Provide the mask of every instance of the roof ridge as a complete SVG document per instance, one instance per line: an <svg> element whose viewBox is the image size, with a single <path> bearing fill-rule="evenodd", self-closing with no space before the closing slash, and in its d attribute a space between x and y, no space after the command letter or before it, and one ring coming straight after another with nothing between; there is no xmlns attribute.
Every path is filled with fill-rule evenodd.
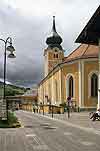
<svg viewBox="0 0 100 151"><path fill-rule="evenodd" d="M87 47L81 56L84 56L85 52L86 52L90 45L88 43Z"/></svg>
<svg viewBox="0 0 100 151"><path fill-rule="evenodd" d="M78 49L79 49L79 46L80 48L82 44L80 44L75 50L71 52L68 56L67 56L63 58L67 58L71 55Z"/></svg>

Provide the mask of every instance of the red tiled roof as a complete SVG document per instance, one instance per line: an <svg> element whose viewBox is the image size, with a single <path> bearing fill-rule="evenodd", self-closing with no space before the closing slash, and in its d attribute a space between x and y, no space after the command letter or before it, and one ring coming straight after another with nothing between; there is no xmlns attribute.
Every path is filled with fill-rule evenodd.
<svg viewBox="0 0 100 151"><path fill-rule="evenodd" d="M66 57L64 58L64 62L65 62L77 59L84 58L91 58L95 57L93 58L98 57L98 46L92 45L82 44L70 54Z"/></svg>
<svg viewBox="0 0 100 151"><path fill-rule="evenodd" d="M98 58L98 49L99 51L98 46L85 44L82 44L70 54L66 57L64 57L63 62L61 64L63 64L67 62L70 62L75 60L85 58L83 59L88 58ZM48 75L38 84L41 85L43 81L47 78L50 73L52 73L52 71L57 68L60 64L59 63L53 70L48 73Z"/></svg>

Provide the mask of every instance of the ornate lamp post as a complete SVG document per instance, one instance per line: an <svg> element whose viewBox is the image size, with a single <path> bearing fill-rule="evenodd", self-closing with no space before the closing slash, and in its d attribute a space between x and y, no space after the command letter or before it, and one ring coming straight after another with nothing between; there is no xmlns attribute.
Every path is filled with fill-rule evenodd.
<svg viewBox="0 0 100 151"><path fill-rule="evenodd" d="M8 119L8 104L6 98L6 90L5 92L6 88L5 90L6 80L6 50L10 52L10 55L9 53L8 58L15 58L16 57L13 52L15 51L14 47L12 45L12 38L10 37L9 36L6 40L2 39L0 39L0 41L3 41L5 46L4 53L4 87L3 91L4 89L3 94L3 101L6 101L6 111L7 121ZM6 45L9 44L9 46Z"/></svg>

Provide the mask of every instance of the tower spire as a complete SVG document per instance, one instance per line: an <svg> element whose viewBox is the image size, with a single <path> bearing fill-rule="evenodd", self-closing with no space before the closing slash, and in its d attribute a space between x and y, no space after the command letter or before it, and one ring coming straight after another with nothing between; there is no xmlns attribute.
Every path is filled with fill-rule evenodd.
<svg viewBox="0 0 100 151"><path fill-rule="evenodd" d="M56 30L55 21L55 16L53 16L53 20L52 31L52 35L49 37L47 37L46 42L49 47L54 48L52 47L56 47L60 48L61 51L62 49L62 48L60 44L62 43L62 39L59 35Z"/></svg>
<svg viewBox="0 0 100 151"><path fill-rule="evenodd" d="M52 31L55 32L56 32L55 21L55 16L53 16L53 24Z"/></svg>

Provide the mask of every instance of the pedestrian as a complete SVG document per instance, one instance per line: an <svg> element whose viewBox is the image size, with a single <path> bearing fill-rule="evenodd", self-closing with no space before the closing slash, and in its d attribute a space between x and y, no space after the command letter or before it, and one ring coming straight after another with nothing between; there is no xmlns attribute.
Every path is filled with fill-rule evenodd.
<svg viewBox="0 0 100 151"><path fill-rule="evenodd" d="M70 95L67 99L68 105L69 106L71 106L72 101Z"/></svg>
<svg viewBox="0 0 100 151"><path fill-rule="evenodd" d="M35 104L33 107L33 111L35 114Z"/></svg>

